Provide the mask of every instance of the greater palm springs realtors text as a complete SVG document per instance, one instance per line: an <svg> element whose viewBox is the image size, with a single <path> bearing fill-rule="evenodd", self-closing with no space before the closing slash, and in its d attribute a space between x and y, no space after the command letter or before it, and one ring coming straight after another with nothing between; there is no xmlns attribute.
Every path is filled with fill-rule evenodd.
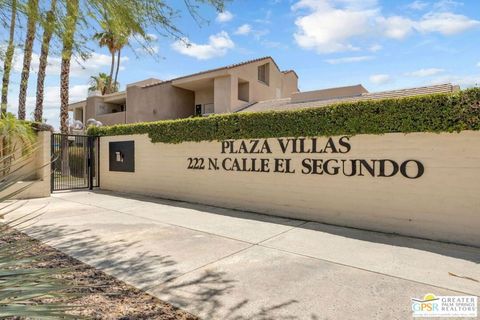
<svg viewBox="0 0 480 320"><path fill-rule="evenodd" d="M409 179L416 179L424 175L424 166L419 160L409 159L399 161L386 158L378 159L335 158L335 155L347 154L353 149L348 135L337 138L279 138L275 140L260 139L244 140L225 140L220 143L222 157L191 157L187 159L188 163L187 169L196 170L221 170L239 172L264 173L302 174L317 175L341 175L349 177L356 176L389 177L400 175ZM298 170L296 160L286 155L301 154L310 155L300 159ZM286 157L277 157L278 152L272 152L272 143L278 144L281 152Z"/></svg>

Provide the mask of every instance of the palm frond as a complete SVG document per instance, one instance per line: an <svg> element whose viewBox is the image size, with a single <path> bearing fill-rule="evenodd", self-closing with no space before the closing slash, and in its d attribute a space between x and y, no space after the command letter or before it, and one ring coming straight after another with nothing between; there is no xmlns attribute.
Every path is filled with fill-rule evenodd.
<svg viewBox="0 0 480 320"><path fill-rule="evenodd" d="M38 263L49 259L45 255L32 253L35 248L34 241L16 240L14 236L18 229L35 221L45 213L45 207L41 207L20 215L0 224L0 318L19 317L49 319L76 319L80 318L67 313L77 307L75 306L56 303L55 299L70 297L72 287L63 280L62 275L72 271L64 268L44 268L38 267ZM34 183L27 181L18 188L18 183L34 175L36 171L52 164L49 162L31 169L32 159L32 154L39 149L32 135L31 125L25 122L21 122L10 116L0 118L0 203L6 203L0 209L0 219L12 214L19 209L24 207L26 202L19 204L11 199L28 189Z"/></svg>

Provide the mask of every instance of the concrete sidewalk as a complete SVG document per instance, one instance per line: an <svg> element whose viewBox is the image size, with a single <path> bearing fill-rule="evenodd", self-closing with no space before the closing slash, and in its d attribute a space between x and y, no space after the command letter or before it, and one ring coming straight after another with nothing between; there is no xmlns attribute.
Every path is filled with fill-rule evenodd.
<svg viewBox="0 0 480 320"><path fill-rule="evenodd" d="M480 295L480 249L469 247L333 226L186 203L114 193L81 191L54 194L51 198L26 201L11 218L36 209L47 212L33 225L28 227L27 233L77 258L177 306L206 319L411 319L411 297L422 298L427 292L439 295Z"/></svg>

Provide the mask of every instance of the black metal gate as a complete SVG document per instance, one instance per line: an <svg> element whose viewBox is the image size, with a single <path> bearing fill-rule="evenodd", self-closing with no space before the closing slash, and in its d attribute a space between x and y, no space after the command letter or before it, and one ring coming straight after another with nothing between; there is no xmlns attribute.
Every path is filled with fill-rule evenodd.
<svg viewBox="0 0 480 320"><path fill-rule="evenodd" d="M67 135L54 133L52 136L51 146L53 162L51 168L51 191L69 190L76 189L91 189L99 186L99 138L85 135Z"/></svg>

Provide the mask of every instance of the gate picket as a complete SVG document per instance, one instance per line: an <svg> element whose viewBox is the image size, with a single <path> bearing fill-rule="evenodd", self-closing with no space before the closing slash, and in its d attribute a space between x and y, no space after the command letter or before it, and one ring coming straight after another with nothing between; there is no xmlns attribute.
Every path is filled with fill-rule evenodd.
<svg viewBox="0 0 480 320"><path fill-rule="evenodd" d="M51 192L55 191L92 188L99 186L98 166L99 152L99 138L85 135L70 135L54 133L52 135L51 150L52 154L51 177Z"/></svg>

